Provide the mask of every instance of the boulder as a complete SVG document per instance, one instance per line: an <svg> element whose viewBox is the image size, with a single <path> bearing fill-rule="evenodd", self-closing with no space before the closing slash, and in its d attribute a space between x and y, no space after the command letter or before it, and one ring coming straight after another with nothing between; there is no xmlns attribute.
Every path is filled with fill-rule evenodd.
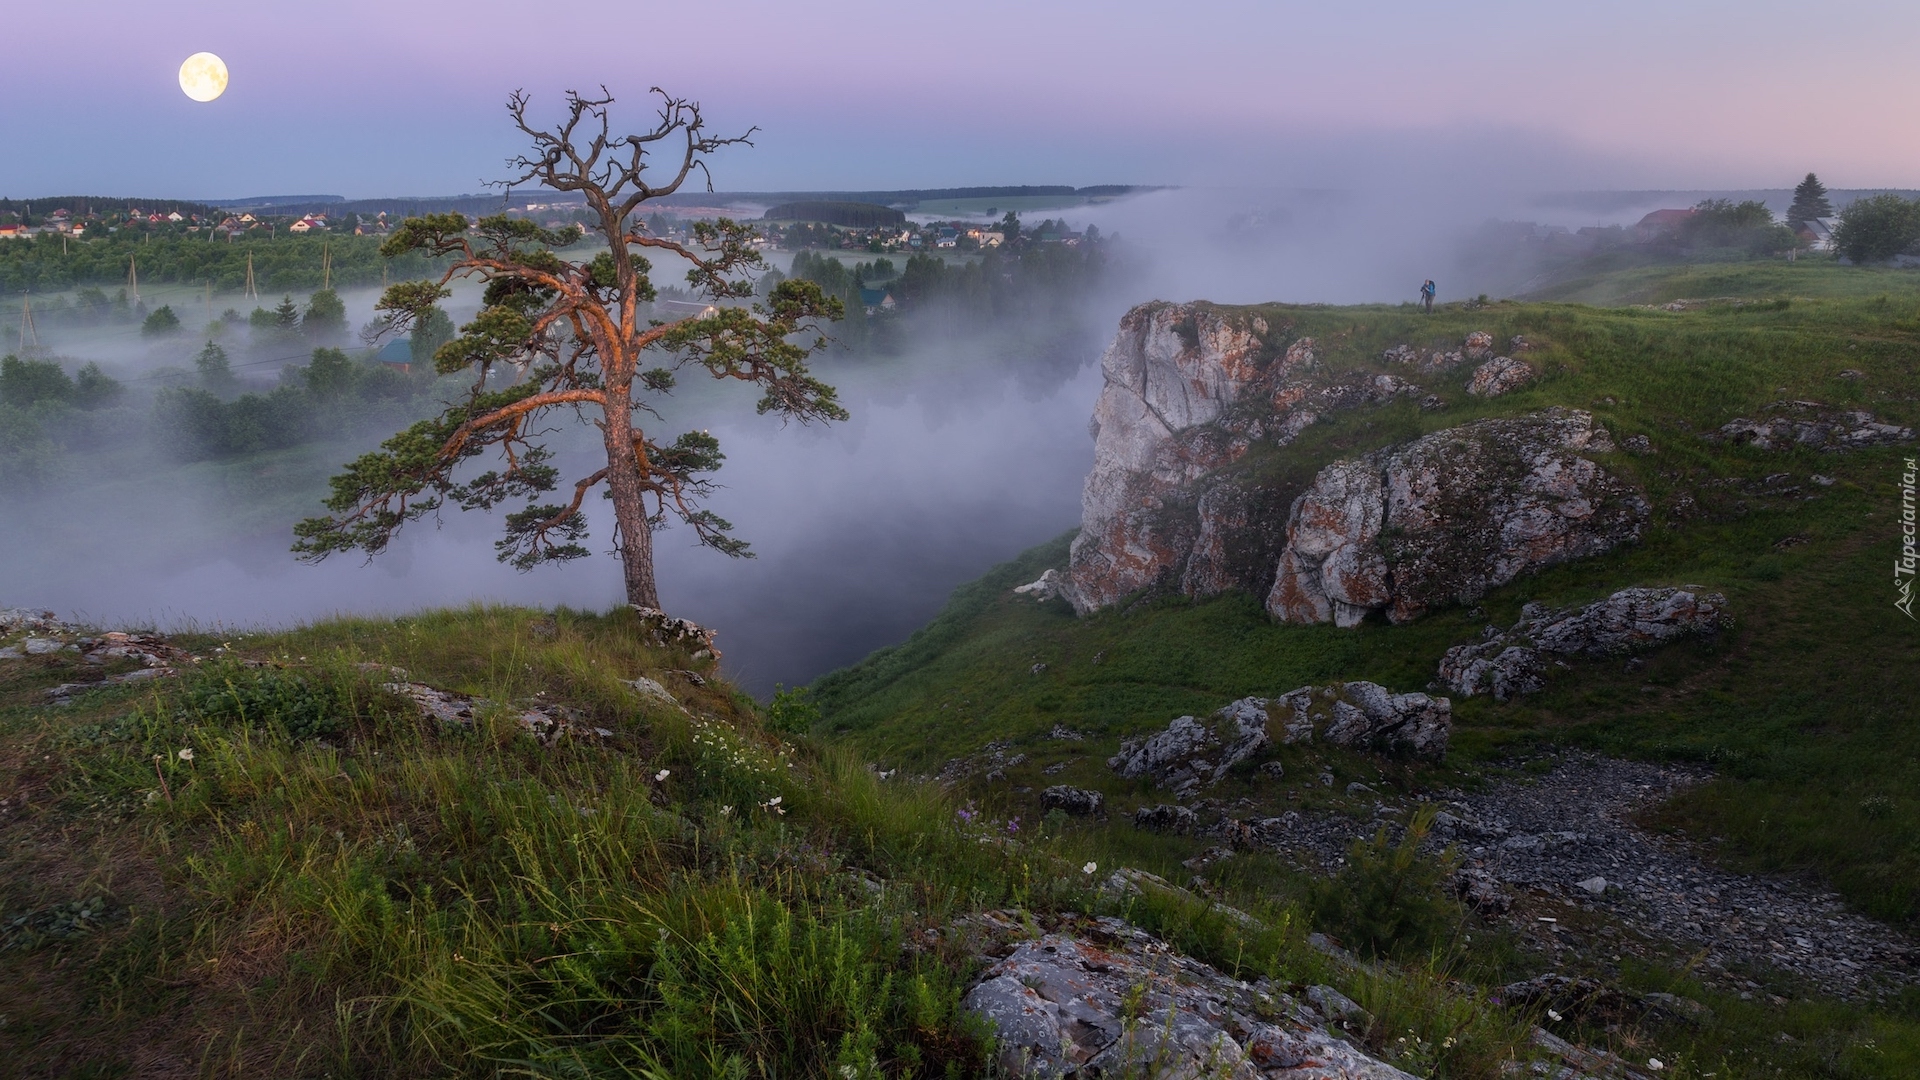
<svg viewBox="0 0 1920 1080"><path fill-rule="evenodd" d="M1353 625L1380 609L1396 624L1410 621L1435 605L1476 601L1490 590L1546 566L1607 551L1641 536L1650 508L1639 492L1584 455L1615 449L1606 431L1585 411L1554 408L1524 417L1484 420L1436 432L1403 446L1329 464L1292 504L1279 568L1267 599L1268 612L1283 622Z"/></svg>
<svg viewBox="0 0 1920 1080"><path fill-rule="evenodd" d="M1055 785L1043 789L1041 803L1047 809L1058 809L1073 816L1092 816L1100 814L1104 809L1104 795L1099 791L1064 785Z"/></svg>
<svg viewBox="0 0 1920 1080"><path fill-rule="evenodd" d="M1271 712L1286 719L1281 742L1289 744L1319 740L1356 750L1409 754L1436 761L1445 756L1451 732L1451 701L1417 692L1396 694L1372 682L1357 681L1318 687L1301 687L1273 700Z"/></svg>
<svg viewBox="0 0 1920 1080"><path fill-rule="evenodd" d="M1696 588L1634 588L1622 589L1602 600L1574 610L1553 610L1537 604L1526 605L1519 621L1505 631L1490 627L1482 640L1449 648L1439 664L1439 680L1450 692L1469 697L1488 692L1501 701L1544 688L1545 656L1615 656L1654 647L1688 636L1716 633L1730 623L1724 595L1704 593Z"/></svg>
<svg viewBox="0 0 1920 1080"><path fill-rule="evenodd" d="M1269 744L1267 701L1248 697L1222 708L1205 723L1189 715L1174 719L1165 730L1149 736L1125 740L1106 764L1124 779L1150 778L1156 785L1172 789L1178 798L1224 777L1232 766L1250 757Z"/></svg>
<svg viewBox="0 0 1920 1080"><path fill-rule="evenodd" d="M1464 342L1464 353L1468 359L1477 360L1484 360L1491 354L1494 346L1494 340L1491 334L1484 331L1475 331L1468 334Z"/></svg>
<svg viewBox="0 0 1920 1080"><path fill-rule="evenodd" d="M996 1062L1002 1076L1032 1078L1151 1076L1168 1080L1411 1080L1409 1075L1362 1052L1331 1029L1326 1015L1266 984L1248 985L1196 960L1173 953L1163 942L1117 918L1105 917L1022 941L990 966L962 1000L965 1008L996 1031Z"/></svg>
<svg viewBox="0 0 1920 1080"><path fill-rule="evenodd" d="M1534 369L1526 362L1508 357L1494 357L1477 367L1470 376L1466 389L1469 394L1482 397L1497 397L1523 386L1535 377Z"/></svg>
<svg viewBox="0 0 1920 1080"><path fill-rule="evenodd" d="M1706 437L1709 441L1751 446L1763 450L1785 450L1797 447L1836 451L1875 446L1905 444L1914 441L1911 428L1880 422L1869 412L1854 410L1836 410L1812 401L1782 401L1774 404L1770 410L1774 415L1760 419L1736 418Z"/></svg>
<svg viewBox="0 0 1920 1080"><path fill-rule="evenodd" d="M1025 585L1015 587L1012 591L1017 595L1025 596L1038 601L1045 601L1066 595L1067 581L1066 576L1056 569L1047 569L1039 579Z"/></svg>
<svg viewBox="0 0 1920 1080"><path fill-rule="evenodd" d="M1133 818L1135 827L1145 831L1182 834L1192 832L1196 824L1196 814L1191 808L1174 804L1164 804L1146 807L1142 807L1135 811Z"/></svg>
<svg viewBox="0 0 1920 1080"><path fill-rule="evenodd" d="M631 605L640 623L644 638L655 647L683 650L691 659L718 661L722 655L714 643L718 631L703 627L689 620L670 616L658 609L635 605Z"/></svg>

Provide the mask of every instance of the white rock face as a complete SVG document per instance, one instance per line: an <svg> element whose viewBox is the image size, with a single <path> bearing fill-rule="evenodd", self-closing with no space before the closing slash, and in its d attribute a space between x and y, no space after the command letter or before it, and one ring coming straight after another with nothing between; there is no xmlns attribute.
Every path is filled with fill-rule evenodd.
<svg viewBox="0 0 1920 1080"><path fill-rule="evenodd" d="M1472 600L1526 573L1569 559L1595 555L1638 537L1650 510L1643 496L1583 455L1615 449L1607 433L1584 411L1554 408L1522 418L1483 421L1431 434L1404 446L1332 463L1293 504L1278 573L1267 600L1268 613L1285 622L1354 625L1372 611L1384 609L1395 623L1410 621L1435 605Z"/></svg>
<svg viewBox="0 0 1920 1080"><path fill-rule="evenodd" d="M1245 452L1244 440L1176 440L1175 434L1215 422L1260 372L1255 361L1265 323L1234 324L1210 306L1155 303L1133 309L1121 321L1119 333L1102 357L1103 388L1094 410L1095 460L1083 490L1082 531L1073 544L1070 599L1081 613L1090 612L1159 580L1185 553L1153 520L1165 497ZM1311 364L1311 347L1294 357L1294 363Z"/></svg>
<svg viewBox="0 0 1920 1080"><path fill-rule="evenodd" d="M1524 361L1506 357L1494 357L1477 367L1470 377L1466 390L1471 395L1483 397L1497 397L1516 389L1532 381L1535 376L1534 369Z"/></svg>

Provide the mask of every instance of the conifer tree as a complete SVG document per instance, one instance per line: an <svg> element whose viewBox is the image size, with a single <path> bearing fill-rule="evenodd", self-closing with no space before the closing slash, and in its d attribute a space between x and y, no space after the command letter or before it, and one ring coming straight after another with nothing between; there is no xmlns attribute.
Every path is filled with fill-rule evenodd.
<svg viewBox="0 0 1920 1080"><path fill-rule="evenodd" d="M455 277L484 282L481 311L433 355L439 373L471 372L472 390L438 417L415 424L331 479L330 516L300 522L294 552L313 561L350 548L378 554L400 527L449 505L488 510L508 500L526 499L524 507L507 515L498 558L520 568L586 556L583 500L603 483L610 502L629 604L659 608L651 534L673 517L690 527L699 541L729 555L749 554L726 521L698 505L723 459L717 440L704 430L665 439L654 429L655 403L672 389L681 370L749 383L761 392L758 410L805 422L846 418L833 388L810 376L805 360L822 344L817 324L842 315L842 305L813 282L790 278L756 301L753 274L766 269L751 226L724 218L694 223L684 244L644 227L641 206L676 191L719 149L749 140L706 133L699 104L657 91L656 123L640 134L612 135L606 95L567 94L564 120L550 131L532 126L523 92L509 98L509 113L533 150L511 161L513 186L531 183L584 197L592 228L608 246L581 261L557 254L581 240L578 227L551 230L501 213L472 224L458 212L409 218L382 246L389 258L417 252L446 262L440 278L390 286L379 303L394 333L409 332L427 319ZM553 421L570 416L597 429L605 464L575 481L568 502L541 502L560 480L544 437ZM671 259L705 307L655 312L649 255ZM475 474L464 466L490 451L503 459L499 467ZM492 377L502 364L526 374L509 381Z"/></svg>
<svg viewBox="0 0 1920 1080"><path fill-rule="evenodd" d="M1797 223L1832 217L1834 213L1833 208L1827 197L1827 190L1811 171L1795 189L1793 201L1787 214L1787 222Z"/></svg>

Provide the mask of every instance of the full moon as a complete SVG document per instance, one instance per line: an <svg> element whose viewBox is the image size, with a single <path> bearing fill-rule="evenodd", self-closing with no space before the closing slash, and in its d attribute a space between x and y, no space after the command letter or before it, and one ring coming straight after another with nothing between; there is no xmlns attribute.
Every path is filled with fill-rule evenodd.
<svg viewBox="0 0 1920 1080"><path fill-rule="evenodd" d="M178 78L181 89L190 98L199 102L209 102L221 96L228 84L228 68L218 56L209 52L200 52L191 56L181 65Z"/></svg>

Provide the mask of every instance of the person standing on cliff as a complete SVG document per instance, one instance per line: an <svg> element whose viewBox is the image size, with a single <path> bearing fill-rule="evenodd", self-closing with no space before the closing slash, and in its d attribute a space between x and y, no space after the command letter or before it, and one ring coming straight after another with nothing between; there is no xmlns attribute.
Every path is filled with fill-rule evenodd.
<svg viewBox="0 0 1920 1080"><path fill-rule="evenodd" d="M1436 291L1436 285L1433 279L1427 279L1423 284L1420 291L1421 300L1425 313L1430 314L1432 310Z"/></svg>

